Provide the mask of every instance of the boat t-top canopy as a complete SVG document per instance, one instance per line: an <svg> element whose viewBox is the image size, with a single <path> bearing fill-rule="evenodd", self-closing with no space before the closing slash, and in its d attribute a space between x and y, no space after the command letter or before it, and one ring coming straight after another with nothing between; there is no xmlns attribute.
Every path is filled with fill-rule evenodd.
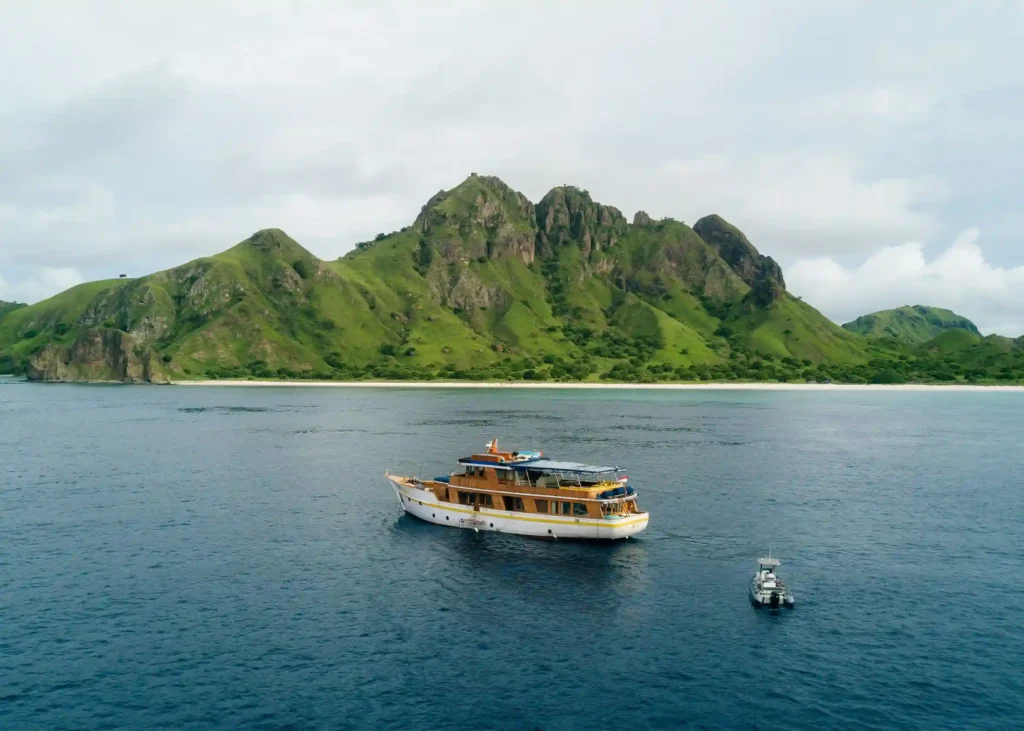
<svg viewBox="0 0 1024 731"><path fill-rule="evenodd" d="M586 474L599 474L619 471L619 467L592 465L543 459L536 459L510 463L508 466L515 470L524 471L560 472Z"/></svg>
<svg viewBox="0 0 1024 731"><path fill-rule="evenodd" d="M759 558L758 562L760 566L768 566L777 567L781 565L781 561L776 558L767 557L765 558Z"/></svg>

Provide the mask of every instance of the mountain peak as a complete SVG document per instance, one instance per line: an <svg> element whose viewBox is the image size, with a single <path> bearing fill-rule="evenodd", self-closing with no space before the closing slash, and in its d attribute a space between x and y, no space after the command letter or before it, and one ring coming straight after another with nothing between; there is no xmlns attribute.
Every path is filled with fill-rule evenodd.
<svg viewBox="0 0 1024 731"><path fill-rule="evenodd" d="M536 209L539 237L546 254L550 254L554 247L565 241L574 240L581 244L584 256L588 257L591 252L613 247L626 232L627 221L617 208L603 205L594 201L587 190L566 185L554 188L545 195L537 205Z"/></svg>
<svg viewBox="0 0 1024 731"><path fill-rule="evenodd" d="M694 225L693 230L725 260L737 275L750 286L753 299L757 304L765 306L781 298L786 288L781 268L771 257L762 255L758 251L741 231L717 214L712 214L699 219Z"/></svg>
<svg viewBox="0 0 1024 731"><path fill-rule="evenodd" d="M519 257L528 263L533 261L536 226L534 205L521 193L513 189L498 178L473 173L453 189L438 191L423 207L413 226L423 238L424 245L433 241L446 259L467 261L484 257L488 258Z"/></svg>
<svg viewBox="0 0 1024 731"><path fill-rule="evenodd" d="M451 190L442 190L432 196L422 208L415 225L425 231L435 224L456 224L472 221L482 225L490 225L498 217L533 221L534 205L521 193L513 189L496 176L483 176L473 173Z"/></svg>
<svg viewBox="0 0 1024 731"><path fill-rule="evenodd" d="M237 246L268 253L300 252L312 256L306 249L279 228L270 228L257 231Z"/></svg>
<svg viewBox="0 0 1024 731"><path fill-rule="evenodd" d="M653 221L647 212L639 210L635 213L632 225L640 227L652 226Z"/></svg>

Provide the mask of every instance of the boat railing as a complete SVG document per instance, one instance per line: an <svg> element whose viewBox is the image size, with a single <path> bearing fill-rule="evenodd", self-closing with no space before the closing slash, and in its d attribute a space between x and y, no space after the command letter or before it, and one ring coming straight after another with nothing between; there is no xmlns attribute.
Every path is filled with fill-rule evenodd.
<svg viewBox="0 0 1024 731"><path fill-rule="evenodd" d="M449 484L448 486L453 489L498 495L504 495L516 497L524 497L536 499L557 499L561 496L544 493L527 493L514 491L507 489L495 489L470 485L461 485ZM637 495L635 491L633 493L625 494L614 497L604 498L592 498L573 495L570 499L579 502L590 502L606 504L618 504L627 503L636 499ZM558 489L568 489L563 487Z"/></svg>

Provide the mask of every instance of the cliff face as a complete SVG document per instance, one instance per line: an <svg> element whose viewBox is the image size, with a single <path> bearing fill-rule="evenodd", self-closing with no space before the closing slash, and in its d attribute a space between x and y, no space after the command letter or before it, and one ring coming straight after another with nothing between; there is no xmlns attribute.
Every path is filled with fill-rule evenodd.
<svg viewBox="0 0 1024 731"><path fill-rule="evenodd" d="M142 383L169 382L169 378L159 363L159 359L152 350L127 333L113 329L96 328L84 332L75 339L71 345L49 345L29 361L27 375L30 380L47 381L117 381L127 383Z"/></svg>
<svg viewBox="0 0 1024 731"><path fill-rule="evenodd" d="M552 190L542 198L536 209L538 232L538 243L546 257L553 256L558 246L570 242L578 246L584 259L589 260L593 252L607 251L613 248L626 233L627 223L620 211L614 207L602 205L593 201L588 192L569 186L563 186Z"/></svg>
<svg viewBox="0 0 1024 731"><path fill-rule="evenodd" d="M786 290L781 267L770 257L761 255L743 233L717 215L710 215L698 220L694 226L694 231L717 252L717 253L750 288L751 297L755 304L764 307L781 298Z"/></svg>

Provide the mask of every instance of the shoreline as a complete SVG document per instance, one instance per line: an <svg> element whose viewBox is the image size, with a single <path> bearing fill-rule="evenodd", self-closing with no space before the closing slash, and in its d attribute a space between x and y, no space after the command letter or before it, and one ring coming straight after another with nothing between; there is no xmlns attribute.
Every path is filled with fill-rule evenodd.
<svg viewBox="0 0 1024 731"><path fill-rule="evenodd" d="M947 391L1010 392L1024 392L1024 385L921 384L842 384L746 382L661 383L647 384L611 383L585 383L458 381L297 381L225 380L171 381L172 386L257 387L366 388L458 389L585 390L691 390L724 391L911 391L938 392Z"/></svg>

